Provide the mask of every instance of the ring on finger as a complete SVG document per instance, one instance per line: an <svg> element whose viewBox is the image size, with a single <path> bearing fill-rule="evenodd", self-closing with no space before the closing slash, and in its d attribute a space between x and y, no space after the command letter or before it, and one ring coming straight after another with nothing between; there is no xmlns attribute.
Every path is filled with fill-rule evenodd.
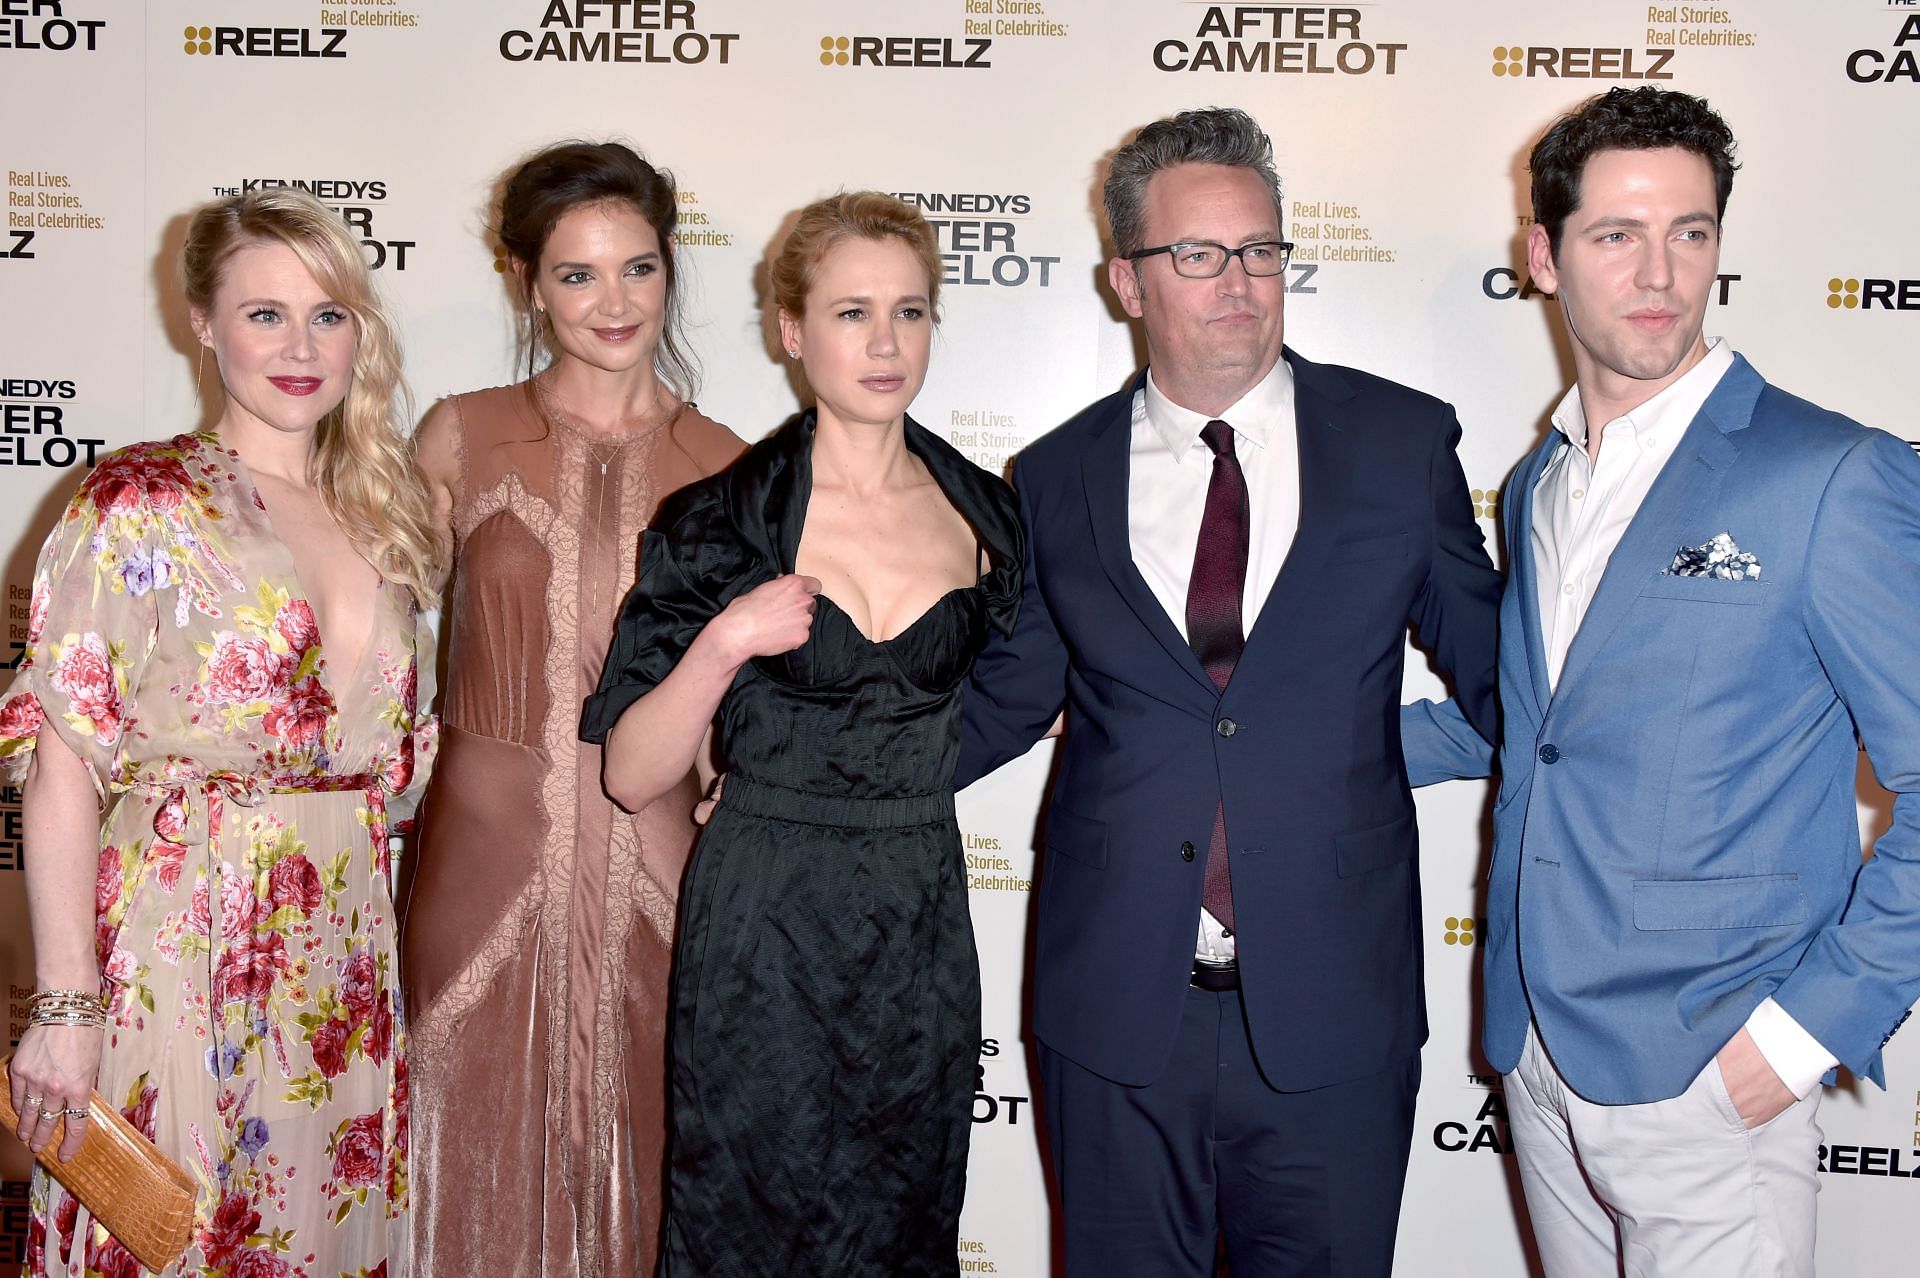
<svg viewBox="0 0 1920 1278"><path fill-rule="evenodd" d="M43 1098L29 1094L25 1096L25 1102L36 1109L42 1108Z"/></svg>
<svg viewBox="0 0 1920 1278"><path fill-rule="evenodd" d="M57 1111L59 1113L69 1118L76 1119L85 1119L89 1117L89 1110L83 1106L76 1108L67 1108Z"/></svg>

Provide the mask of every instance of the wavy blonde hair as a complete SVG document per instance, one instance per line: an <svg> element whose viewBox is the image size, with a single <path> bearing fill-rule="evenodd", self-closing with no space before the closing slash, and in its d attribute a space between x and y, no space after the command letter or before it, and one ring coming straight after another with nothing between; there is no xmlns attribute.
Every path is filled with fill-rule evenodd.
<svg viewBox="0 0 1920 1278"><path fill-rule="evenodd" d="M284 244L296 255L323 290L355 318L357 339L349 388L341 402L318 423L310 469L312 479L334 520L385 578L408 588L420 608L434 606L447 553L404 427L412 408L401 374L401 353L395 329L373 285L358 243L335 214L306 191L280 187L221 199L198 208L191 218L182 255L182 275L187 300L195 310L209 310L227 262L239 248L263 242Z"/></svg>

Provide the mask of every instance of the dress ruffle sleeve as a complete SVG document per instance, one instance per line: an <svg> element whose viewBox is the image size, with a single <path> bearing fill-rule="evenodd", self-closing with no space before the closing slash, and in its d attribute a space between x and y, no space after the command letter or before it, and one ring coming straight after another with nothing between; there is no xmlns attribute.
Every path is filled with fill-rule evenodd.
<svg viewBox="0 0 1920 1278"><path fill-rule="evenodd" d="M14 680L0 701L0 776L18 785L43 730L52 730L85 764L101 799L118 786L127 741L141 732L138 705L141 676L159 636L161 592L181 589L181 557L171 544L162 511L174 507L191 481L176 459L145 444L112 454L93 470L68 505L40 552L32 590L26 644Z"/></svg>
<svg viewBox="0 0 1920 1278"><path fill-rule="evenodd" d="M586 699L579 732L583 740L602 744L623 712L669 674L704 626L736 596L773 575L744 544L727 510L724 474L690 486L667 501L654 528L644 533L638 576L623 605L612 645L595 694Z"/></svg>

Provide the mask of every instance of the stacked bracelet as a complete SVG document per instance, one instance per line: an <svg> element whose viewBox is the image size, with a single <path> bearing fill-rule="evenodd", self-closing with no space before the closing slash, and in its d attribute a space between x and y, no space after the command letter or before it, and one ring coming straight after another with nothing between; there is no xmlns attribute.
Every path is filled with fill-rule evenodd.
<svg viewBox="0 0 1920 1278"><path fill-rule="evenodd" d="M28 1026L56 1025L102 1027L106 1024L105 1003L97 993L80 990L48 990L35 993L28 1000Z"/></svg>

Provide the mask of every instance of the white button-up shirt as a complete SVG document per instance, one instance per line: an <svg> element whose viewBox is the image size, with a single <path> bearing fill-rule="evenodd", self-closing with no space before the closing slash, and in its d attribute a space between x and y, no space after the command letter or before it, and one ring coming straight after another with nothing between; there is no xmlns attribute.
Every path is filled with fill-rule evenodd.
<svg viewBox="0 0 1920 1278"><path fill-rule="evenodd" d="M1214 458L1200 434L1211 418L1177 404L1160 391L1150 371L1145 385L1133 398L1129 465L1128 528L1132 560L1178 631L1185 637L1187 596ZM1249 507L1249 557L1241 610L1243 633L1250 634L1290 549L1298 525L1300 493L1293 377L1283 357L1270 373L1218 417L1234 429L1235 452L1245 478ZM1234 958L1234 938L1203 908L1196 956L1214 962Z"/></svg>
<svg viewBox="0 0 1920 1278"><path fill-rule="evenodd" d="M1589 458L1590 431L1577 385L1568 391L1552 415L1552 426L1569 441L1545 466L1534 492L1532 547L1539 585L1538 602L1550 689L1556 686L1573 638L1598 588L1609 559L1694 417L1733 362L1731 346L1716 339L1703 359L1666 388L1629 412L1603 425L1597 458Z"/></svg>

